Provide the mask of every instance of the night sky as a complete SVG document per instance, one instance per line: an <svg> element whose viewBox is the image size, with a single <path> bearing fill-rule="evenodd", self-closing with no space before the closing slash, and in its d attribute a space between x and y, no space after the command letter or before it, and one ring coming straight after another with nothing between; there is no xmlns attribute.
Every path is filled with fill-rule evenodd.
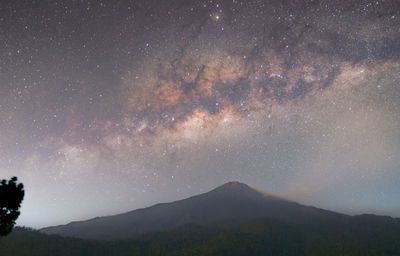
<svg viewBox="0 0 400 256"><path fill-rule="evenodd" d="M33 227L40 227L124 212L162 202L172 201L205 192L228 181L237 180L273 194L306 204L351 214L367 212L400 217L400 2L396 0L262 0L208 0L61 1L39 0L35 1L9 0L0 4L0 179L16 176L24 183L26 192L18 224Z"/></svg>

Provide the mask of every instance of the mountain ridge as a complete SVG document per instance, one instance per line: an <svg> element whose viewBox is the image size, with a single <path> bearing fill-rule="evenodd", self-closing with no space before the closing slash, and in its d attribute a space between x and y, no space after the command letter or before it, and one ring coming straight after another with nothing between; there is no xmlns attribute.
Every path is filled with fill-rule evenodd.
<svg viewBox="0 0 400 256"><path fill-rule="evenodd" d="M204 224L210 222L222 220L242 220L263 217L267 217L288 222L296 221L298 219L316 218L335 219L345 218L346 215L310 206L306 206L284 199L273 196L238 181L230 181L208 192L173 202L156 204L150 207L138 209L120 214L102 217L98 217L88 220L72 222L68 224L43 228L39 231L46 234L57 234L62 236L80 238L106 240L125 239L134 237L147 232L169 230L185 224Z"/></svg>

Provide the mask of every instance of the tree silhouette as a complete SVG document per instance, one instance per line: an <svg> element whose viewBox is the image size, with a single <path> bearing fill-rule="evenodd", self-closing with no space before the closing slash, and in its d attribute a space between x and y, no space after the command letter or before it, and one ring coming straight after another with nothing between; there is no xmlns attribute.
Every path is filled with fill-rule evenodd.
<svg viewBox="0 0 400 256"><path fill-rule="evenodd" d="M0 236L5 236L9 234L14 226L16 220L20 214L19 209L24 196L24 188L22 183L17 183L17 177L13 177L9 180L1 180L0 185Z"/></svg>

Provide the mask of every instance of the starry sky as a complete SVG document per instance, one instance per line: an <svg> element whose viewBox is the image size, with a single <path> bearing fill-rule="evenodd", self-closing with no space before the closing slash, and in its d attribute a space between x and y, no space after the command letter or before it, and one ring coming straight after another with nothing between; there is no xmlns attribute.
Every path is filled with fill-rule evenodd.
<svg viewBox="0 0 400 256"><path fill-rule="evenodd" d="M40 227L124 212L157 203L177 200L208 191L228 181L237 180L273 194L303 203L350 214L375 213L400 217L400 3L396 0L169 0L105 1L97 0L39 0L2 1L0 14L0 177L7 178L16 175L25 186L26 194L17 224L33 227Z"/></svg>

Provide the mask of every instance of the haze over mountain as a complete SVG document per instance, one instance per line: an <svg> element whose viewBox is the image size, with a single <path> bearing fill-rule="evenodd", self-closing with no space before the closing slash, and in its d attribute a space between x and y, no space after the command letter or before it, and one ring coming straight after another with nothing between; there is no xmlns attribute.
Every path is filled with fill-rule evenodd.
<svg viewBox="0 0 400 256"><path fill-rule="evenodd" d="M117 215L104 217L99 217L85 221L72 222L66 225L44 228L40 231L46 234L58 234L64 236L80 238L101 239L122 239L131 238L136 235L151 231L164 230L169 230L185 224L202 224L224 220L242 220L255 218L266 217L289 223L303 222L310 220L317 220L331 222L340 222L349 217L345 215L308 206L300 205L300 204L269 195L240 182L229 182L209 192L174 202L158 204L148 208L140 209Z"/></svg>

